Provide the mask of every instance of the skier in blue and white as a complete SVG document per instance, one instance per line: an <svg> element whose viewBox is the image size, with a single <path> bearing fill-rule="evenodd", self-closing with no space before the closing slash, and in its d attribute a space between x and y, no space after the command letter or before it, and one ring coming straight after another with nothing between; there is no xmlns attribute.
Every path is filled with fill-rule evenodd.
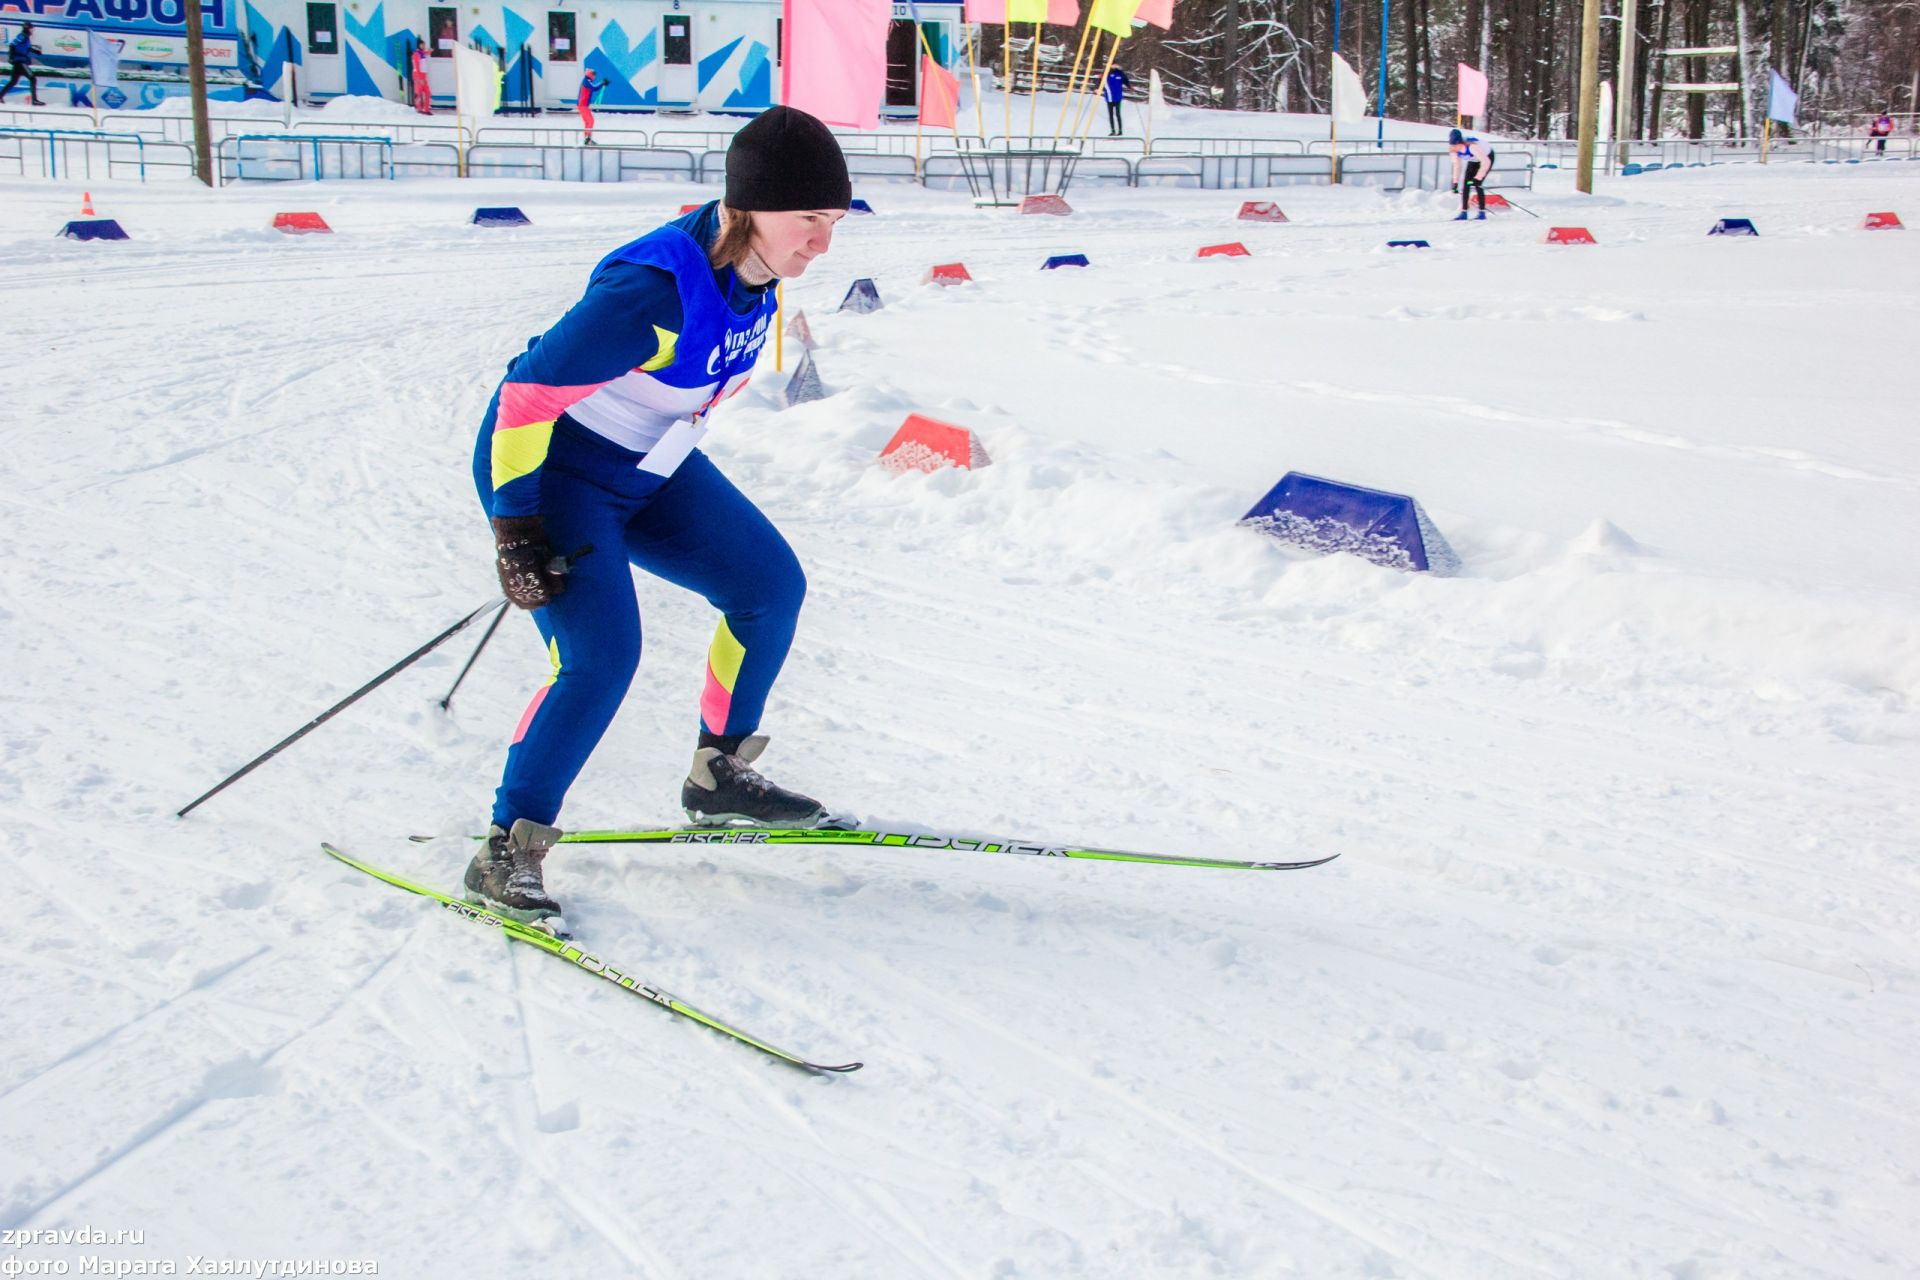
<svg viewBox="0 0 1920 1280"><path fill-rule="evenodd" d="M1453 156L1453 189L1461 194L1461 210L1454 220L1467 220L1469 194L1478 193L1478 220L1486 220L1486 196L1484 183L1493 166L1495 153L1489 144L1456 128L1450 131L1449 148Z"/></svg>
<svg viewBox="0 0 1920 1280"><path fill-rule="evenodd" d="M0 88L0 102L4 100L22 78L26 78L31 105L40 106L45 105L37 96L37 87L32 68L32 56L41 51L31 43L32 23L22 23L20 30L8 44L7 51L10 75L4 88Z"/></svg>
<svg viewBox="0 0 1920 1280"><path fill-rule="evenodd" d="M1127 90L1130 86L1130 79L1123 69L1114 66L1107 73L1102 88L1103 98L1107 106L1109 122L1109 137L1119 137L1122 133L1122 104Z"/></svg>
<svg viewBox="0 0 1920 1280"><path fill-rule="evenodd" d="M848 169L836 139L817 118L782 105L765 112L738 132L727 155L725 196L612 252L594 269L582 299L513 361L484 418L474 458L474 479L494 533L500 582L510 602L533 613L553 670L526 710L508 752L488 840L465 873L471 897L528 921L559 914L543 880L543 858L561 834L555 825L565 794L619 709L639 662L641 630L632 566L704 596L722 615L708 653L696 748L680 801L695 823L811 827L828 821L820 803L770 783L753 767L768 742L758 731L766 699L789 651L806 585L797 557L771 523L698 449L709 412L744 386L776 319L775 284L825 253L852 199Z"/></svg>

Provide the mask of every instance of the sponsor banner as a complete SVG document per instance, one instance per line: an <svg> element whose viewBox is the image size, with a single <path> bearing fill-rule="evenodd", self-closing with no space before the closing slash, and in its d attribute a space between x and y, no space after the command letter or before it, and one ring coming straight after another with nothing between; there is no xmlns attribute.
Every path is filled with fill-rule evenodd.
<svg viewBox="0 0 1920 1280"><path fill-rule="evenodd" d="M37 32L43 20L50 25L141 33L171 34L184 39L187 0L0 0L0 21L13 23L24 20L34 21ZM201 0L203 32L207 37L223 36L233 40L239 38L239 0Z"/></svg>
<svg viewBox="0 0 1920 1280"><path fill-rule="evenodd" d="M185 66L189 60L185 34L165 34L95 29L99 34L117 36L125 43L118 57L121 63L141 63ZM35 40L46 56L90 59L89 31L43 27L36 23ZM239 65L240 43L238 39L207 36L203 40L207 66L218 68L233 68Z"/></svg>

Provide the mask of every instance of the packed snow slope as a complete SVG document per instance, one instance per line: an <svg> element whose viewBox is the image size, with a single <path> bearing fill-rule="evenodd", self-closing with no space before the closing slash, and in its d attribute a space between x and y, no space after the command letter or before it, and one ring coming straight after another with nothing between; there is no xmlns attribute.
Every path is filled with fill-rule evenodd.
<svg viewBox="0 0 1920 1280"><path fill-rule="evenodd" d="M433 884L456 886L516 719L547 668L529 620L511 616L451 707L437 707L473 640L465 635L182 821L172 811L497 590L467 460L503 363L572 303L598 257L713 189L430 183L92 190L129 243L55 240L82 193L64 185L0 183L7 373L0 606L9 656L0 798L13 918L0 953L0 1229L145 1231L138 1248L37 1243L19 1258L370 1260L391 1276L901 1277L1910 1277L1920 1250L1920 997L1920 457L1912 395L1920 235L1855 231L1869 209L1920 215L1920 169L1795 166L1646 175L1581 198L1560 175L1487 224L1453 224L1445 195L1080 189L1068 219L974 210L963 197L884 185L785 299L810 317L829 399L784 410L771 367L717 417L710 452L793 541L812 583L798 642L769 710L769 775L876 823L1243 858L1344 855L1311 872L1237 873L911 851L564 848L548 881L598 954L779 1044L864 1071L813 1079L324 858L321 839ZM693 742L711 609L661 582L640 583L648 649L632 693L562 815L571 827L670 824ZM1297 553L1235 522L1288 469L1416 495L1456 546L1466 571L1441 580ZM872 458L912 410L976 429L992 466L895 478ZM275 209L318 209L336 234L288 239L264 229ZM505 233L463 225L475 204L521 204L534 225ZM855 277L877 280L884 311L834 313ZM1271 196L1292 223L1235 223L1239 200ZM1548 223L1589 226L1597 247L1541 245ZM1752 216L1760 239L1707 238L1723 215ZM976 281L950 290L917 281L952 260ZM1253 256L1196 262L1196 247L1229 239ZM1089 270L1038 271L1047 254L1077 251Z"/></svg>

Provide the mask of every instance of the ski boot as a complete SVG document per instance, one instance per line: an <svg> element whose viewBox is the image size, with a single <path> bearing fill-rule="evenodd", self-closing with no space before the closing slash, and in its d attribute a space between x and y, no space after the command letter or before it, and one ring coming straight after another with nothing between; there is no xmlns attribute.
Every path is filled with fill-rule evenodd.
<svg viewBox="0 0 1920 1280"><path fill-rule="evenodd" d="M697 826L749 825L782 828L817 828L832 823L826 810L817 801L774 785L752 767L768 745L768 737L756 734L744 738L735 752L728 754L715 747L701 747L696 751L690 773L682 788L681 803L690 821Z"/></svg>
<svg viewBox="0 0 1920 1280"><path fill-rule="evenodd" d="M1487 220L1487 211L1482 207L1476 214L1475 220Z"/></svg>
<svg viewBox="0 0 1920 1280"><path fill-rule="evenodd" d="M547 894L542 877L542 860L562 833L559 829L518 818L509 832L492 825L485 846L474 856L465 873L464 883L469 899L509 917L565 938L561 906Z"/></svg>
<svg viewBox="0 0 1920 1280"><path fill-rule="evenodd" d="M1468 212L1464 209L1452 220L1459 221L1463 221L1468 220L1469 216Z"/></svg>

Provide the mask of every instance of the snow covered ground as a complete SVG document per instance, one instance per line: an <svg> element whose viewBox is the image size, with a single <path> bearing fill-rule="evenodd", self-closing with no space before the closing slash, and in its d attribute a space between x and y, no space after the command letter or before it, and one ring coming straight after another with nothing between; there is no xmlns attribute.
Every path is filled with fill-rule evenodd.
<svg viewBox="0 0 1920 1280"><path fill-rule="evenodd" d="M1920 214L1920 169L1794 166L1650 174L1581 198L1550 173L1523 212L1456 226L1444 195L1076 190L1067 220L974 211L961 197L885 185L787 299L810 315L831 399L783 411L770 368L718 421L709 451L787 532L813 584L796 649L769 711L770 775L878 822L1237 857L1344 854L1311 872L1252 874L912 852L565 848L548 879L596 952L781 1044L866 1070L810 1079L331 862L322 837L404 873L455 884L467 846L399 839L482 824L505 740L546 667L532 626L511 618L445 715L436 704L471 647L464 637L183 821L174 808L494 593L489 541L467 477L472 434L505 360L572 302L596 258L712 188L429 183L92 190L132 242L57 241L77 188L0 181L6 528L0 595L9 659L0 801L16 908L0 957L0 1229L144 1231L138 1248L35 1243L16 1260L373 1260L383 1275L1111 1277L1908 1277L1920 1255L1920 803L1920 454L1912 396L1920 235L1853 230L1868 209ZM647 653L627 707L576 787L563 822L582 827L672 822L713 620L702 602L643 579ZM1298 554L1233 522L1290 468L1419 496L1466 562L1446 581ZM910 410L975 427L993 466L891 478L870 460ZM265 229L275 209L318 209L337 234L293 240ZM535 225L503 233L463 225L475 204L520 203ZM885 311L832 313L856 276L877 279ZM1238 201L1272 195L1292 224L1237 224ZM1541 246L1548 223L1587 225L1598 247ZM920 287L927 266L958 259L974 285ZM1706 239L1722 215L1752 216L1761 239ZM1253 257L1195 262L1195 247L1232 238ZM1075 250L1091 270L1039 272L1045 255Z"/></svg>

